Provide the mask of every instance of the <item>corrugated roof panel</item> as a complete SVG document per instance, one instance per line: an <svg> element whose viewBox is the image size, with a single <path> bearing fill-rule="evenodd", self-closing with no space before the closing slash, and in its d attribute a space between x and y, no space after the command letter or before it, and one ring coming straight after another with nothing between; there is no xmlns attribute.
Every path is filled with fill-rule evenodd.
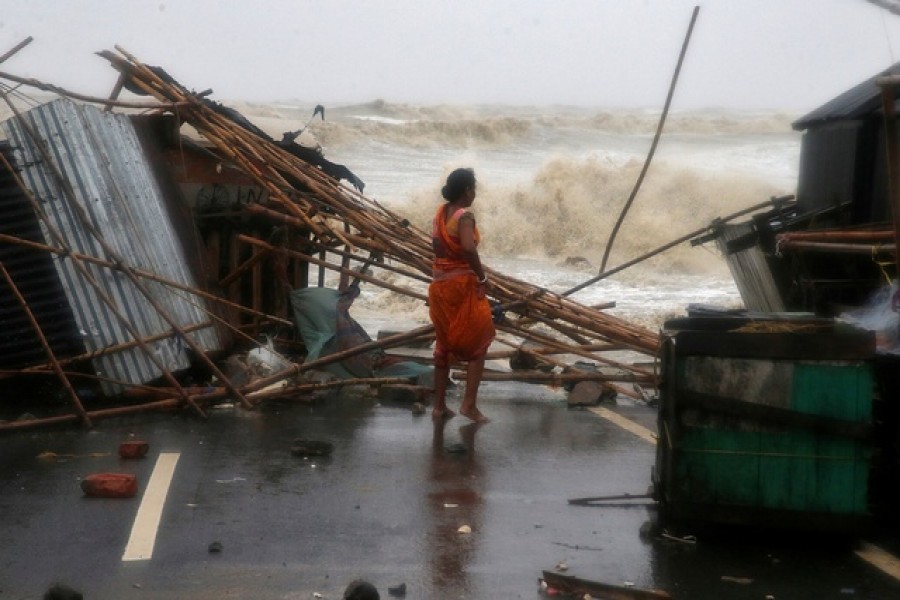
<svg viewBox="0 0 900 600"><path fill-rule="evenodd" d="M900 75L900 61L887 69L846 91L823 105L797 120L791 126L799 132L812 126L819 125L832 121L858 119L864 117L881 108L881 90L876 81L883 76L892 75Z"/></svg>
<svg viewBox="0 0 900 600"><path fill-rule="evenodd" d="M35 318L41 325L42 332L56 357L62 359L84 353L84 348L80 335L75 327L68 304L61 300L64 296L50 253L24 251L20 245L0 243L0 259ZM25 311L5 280L0 280L0 365L6 369L17 369L47 361L46 352ZM0 165L0 233L39 243L45 242L37 219L26 197L5 165ZM0 151L9 163L13 162L10 147L0 142Z"/></svg>
<svg viewBox="0 0 900 600"><path fill-rule="evenodd" d="M72 192L66 190L17 119L3 124L15 151L14 155L27 185L39 199L53 229L62 236L67 247L85 254L109 259L74 206L81 206L90 224L127 265L145 270L188 286L199 287L188 268L184 250L167 213L161 191L146 160L138 136L128 117L60 99L27 112L24 118L43 143ZM143 338L170 332L171 328L145 296L124 274L98 266L83 265L100 287L99 292L68 258L55 258L56 269L89 351L132 341L132 337L115 314L117 309ZM163 373L139 347L107 355L94 360L97 373L135 384L156 379ZM152 297L180 327L209 321L201 302L193 303L182 294L155 282L141 281ZM190 366L183 342L173 337L149 344L166 369L176 371ZM205 351L222 349L217 329L210 327L188 335ZM48 245L59 246L46 225L42 228ZM104 297L110 298L116 309L110 308Z"/></svg>

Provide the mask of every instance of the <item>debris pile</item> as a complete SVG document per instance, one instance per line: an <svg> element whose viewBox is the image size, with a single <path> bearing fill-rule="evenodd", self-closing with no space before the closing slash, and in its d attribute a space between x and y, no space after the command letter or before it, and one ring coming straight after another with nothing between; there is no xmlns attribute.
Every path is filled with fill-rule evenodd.
<svg viewBox="0 0 900 600"><path fill-rule="evenodd" d="M97 418L151 410L189 409L201 417L210 404L232 400L249 409L268 399L306 398L316 390L352 385L423 384L410 375L380 376L376 369L339 378L322 378L320 371L328 366L395 347L426 344L434 337L431 325L373 340L364 338L351 347L324 349L312 360L296 329L290 294L309 285L310 267L319 269L318 288L328 271L425 302L421 289L431 280L431 237L398 214L361 194L363 184L347 168L299 153L289 135L277 143L232 110L187 89L158 68L142 64L124 50L98 52L121 76L110 99L87 98L50 85L0 72L0 78L62 95L62 99L22 114L11 101L9 86L0 86L0 95L15 114L5 125L10 142L0 152L1 200L30 218L28 231L0 227L0 299L7 323L15 317L18 330L0 337L0 376L16 381L50 379L68 408L28 420L0 423L0 430L79 421L88 427ZM485 381L502 379L559 385L588 381L639 399L657 383L651 363L660 342L656 333L554 292L488 269L499 343L511 349L488 358L516 358L521 368L486 374ZM123 88L146 95L154 101L128 102L117 99ZM228 368L228 356L249 351L241 369ZM35 265L40 265L47 277L34 283ZM189 127L200 143L181 133Z"/></svg>

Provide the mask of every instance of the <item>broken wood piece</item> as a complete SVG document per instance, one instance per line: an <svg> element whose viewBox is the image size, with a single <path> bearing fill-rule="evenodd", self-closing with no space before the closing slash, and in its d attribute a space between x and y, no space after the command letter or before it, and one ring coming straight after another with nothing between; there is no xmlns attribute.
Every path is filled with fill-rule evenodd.
<svg viewBox="0 0 900 600"><path fill-rule="evenodd" d="M597 381L578 381L569 392L567 398L567 405L570 407L593 406L599 404L605 400L614 400L617 394L615 390Z"/></svg>
<svg viewBox="0 0 900 600"><path fill-rule="evenodd" d="M18 52L33 41L33 36L28 36L8 51L3 54L0 58L0 63L2 63Z"/></svg>
<svg viewBox="0 0 900 600"><path fill-rule="evenodd" d="M546 570L542 572L544 581L550 586L564 593L582 596L588 594L596 598L602 598L606 600L671 600L671 596L666 591L644 589L635 587L614 585L583 579Z"/></svg>

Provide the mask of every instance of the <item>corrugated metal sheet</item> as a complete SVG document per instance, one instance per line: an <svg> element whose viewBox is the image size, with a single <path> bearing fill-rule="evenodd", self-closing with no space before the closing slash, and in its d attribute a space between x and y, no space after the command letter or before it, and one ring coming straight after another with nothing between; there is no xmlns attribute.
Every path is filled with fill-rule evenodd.
<svg viewBox="0 0 900 600"><path fill-rule="evenodd" d="M183 248L167 213L160 189L146 160L138 136L128 117L61 99L29 111L23 117L39 138L74 194L70 197L18 119L11 119L3 125L14 151L15 161L26 183L39 200L53 228L63 236L66 246L80 253L107 258L102 248L82 222L72 203L76 203L87 213L89 221L127 265L152 272L188 286L199 287L187 267ZM70 259L54 259L57 272L86 346L91 351L132 341L132 337L102 297L106 294L143 338L172 331L140 290L123 275L109 269L86 266L103 291L99 292L79 272ZM149 382L163 373L139 347L96 358L95 365L98 374L131 383ZM210 320L205 311L181 294L154 282L143 281L156 302L182 327ZM170 370L178 371L191 365L183 342L173 335L161 341L149 343L158 359ZM212 326L189 335L205 351L221 350L222 340ZM58 246L48 228L41 225L48 245Z"/></svg>
<svg viewBox="0 0 900 600"><path fill-rule="evenodd" d="M823 105L797 120L792 125L793 129L800 131L819 125L834 121L860 119L880 109L882 104L880 87L876 83L878 78L888 75L900 75L900 61L887 69L841 94Z"/></svg>
<svg viewBox="0 0 900 600"><path fill-rule="evenodd" d="M20 245L2 243L0 247L0 259L38 322L42 324L42 332L57 358L67 358L84 353L84 347L58 279L51 255L46 252L23 251ZM17 369L46 361L47 357L41 342L20 302L4 279L0 279L0 363L4 369ZM44 238L36 216L13 174L4 165L0 165L0 233L13 236L33 242L44 243ZM13 161L11 148L5 143L0 143L0 151L9 163Z"/></svg>
<svg viewBox="0 0 900 600"><path fill-rule="evenodd" d="M724 256L745 306L749 311L770 312L783 312L785 307L770 268L762 251L758 244L737 252L728 252L727 245L729 241L736 240L753 232L752 222L724 225L717 240L717 245Z"/></svg>

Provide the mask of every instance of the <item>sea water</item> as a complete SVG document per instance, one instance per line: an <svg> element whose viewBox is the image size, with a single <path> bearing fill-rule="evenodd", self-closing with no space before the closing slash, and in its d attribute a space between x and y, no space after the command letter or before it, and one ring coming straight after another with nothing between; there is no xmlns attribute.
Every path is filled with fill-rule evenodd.
<svg viewBox="0 0 900 600"><path fill-rule="evenodd" d="M479 192L473 208L482 237L480 250L484 264L507 275L561 293L597 275L614 225L629 198L635 197L611 248L606 269L628 262L687 234L707 227L717 218L795 191L801 135L790 128L794 114L711 111L669 113L651 161L647 161L661 117L660 110L606 109L563 106L416 106L377 101L361 105L326 107L326 119L309 121L306 133L315 137L327 159L346 165L365 183L364 193L428 232L446 174L458 166L475 169ZM735 308L742 304L725 262L713 244L695 247L685 243L590 286L571 296L584 304L616 303L610 313L655 329L668 317L683 315L688 304L699 303ZM375 325L427 322L425 304L367 284L354 308L357 317ZM292 131L305 124L313 107L296 104L268 107L270 122Z"/></svg>

